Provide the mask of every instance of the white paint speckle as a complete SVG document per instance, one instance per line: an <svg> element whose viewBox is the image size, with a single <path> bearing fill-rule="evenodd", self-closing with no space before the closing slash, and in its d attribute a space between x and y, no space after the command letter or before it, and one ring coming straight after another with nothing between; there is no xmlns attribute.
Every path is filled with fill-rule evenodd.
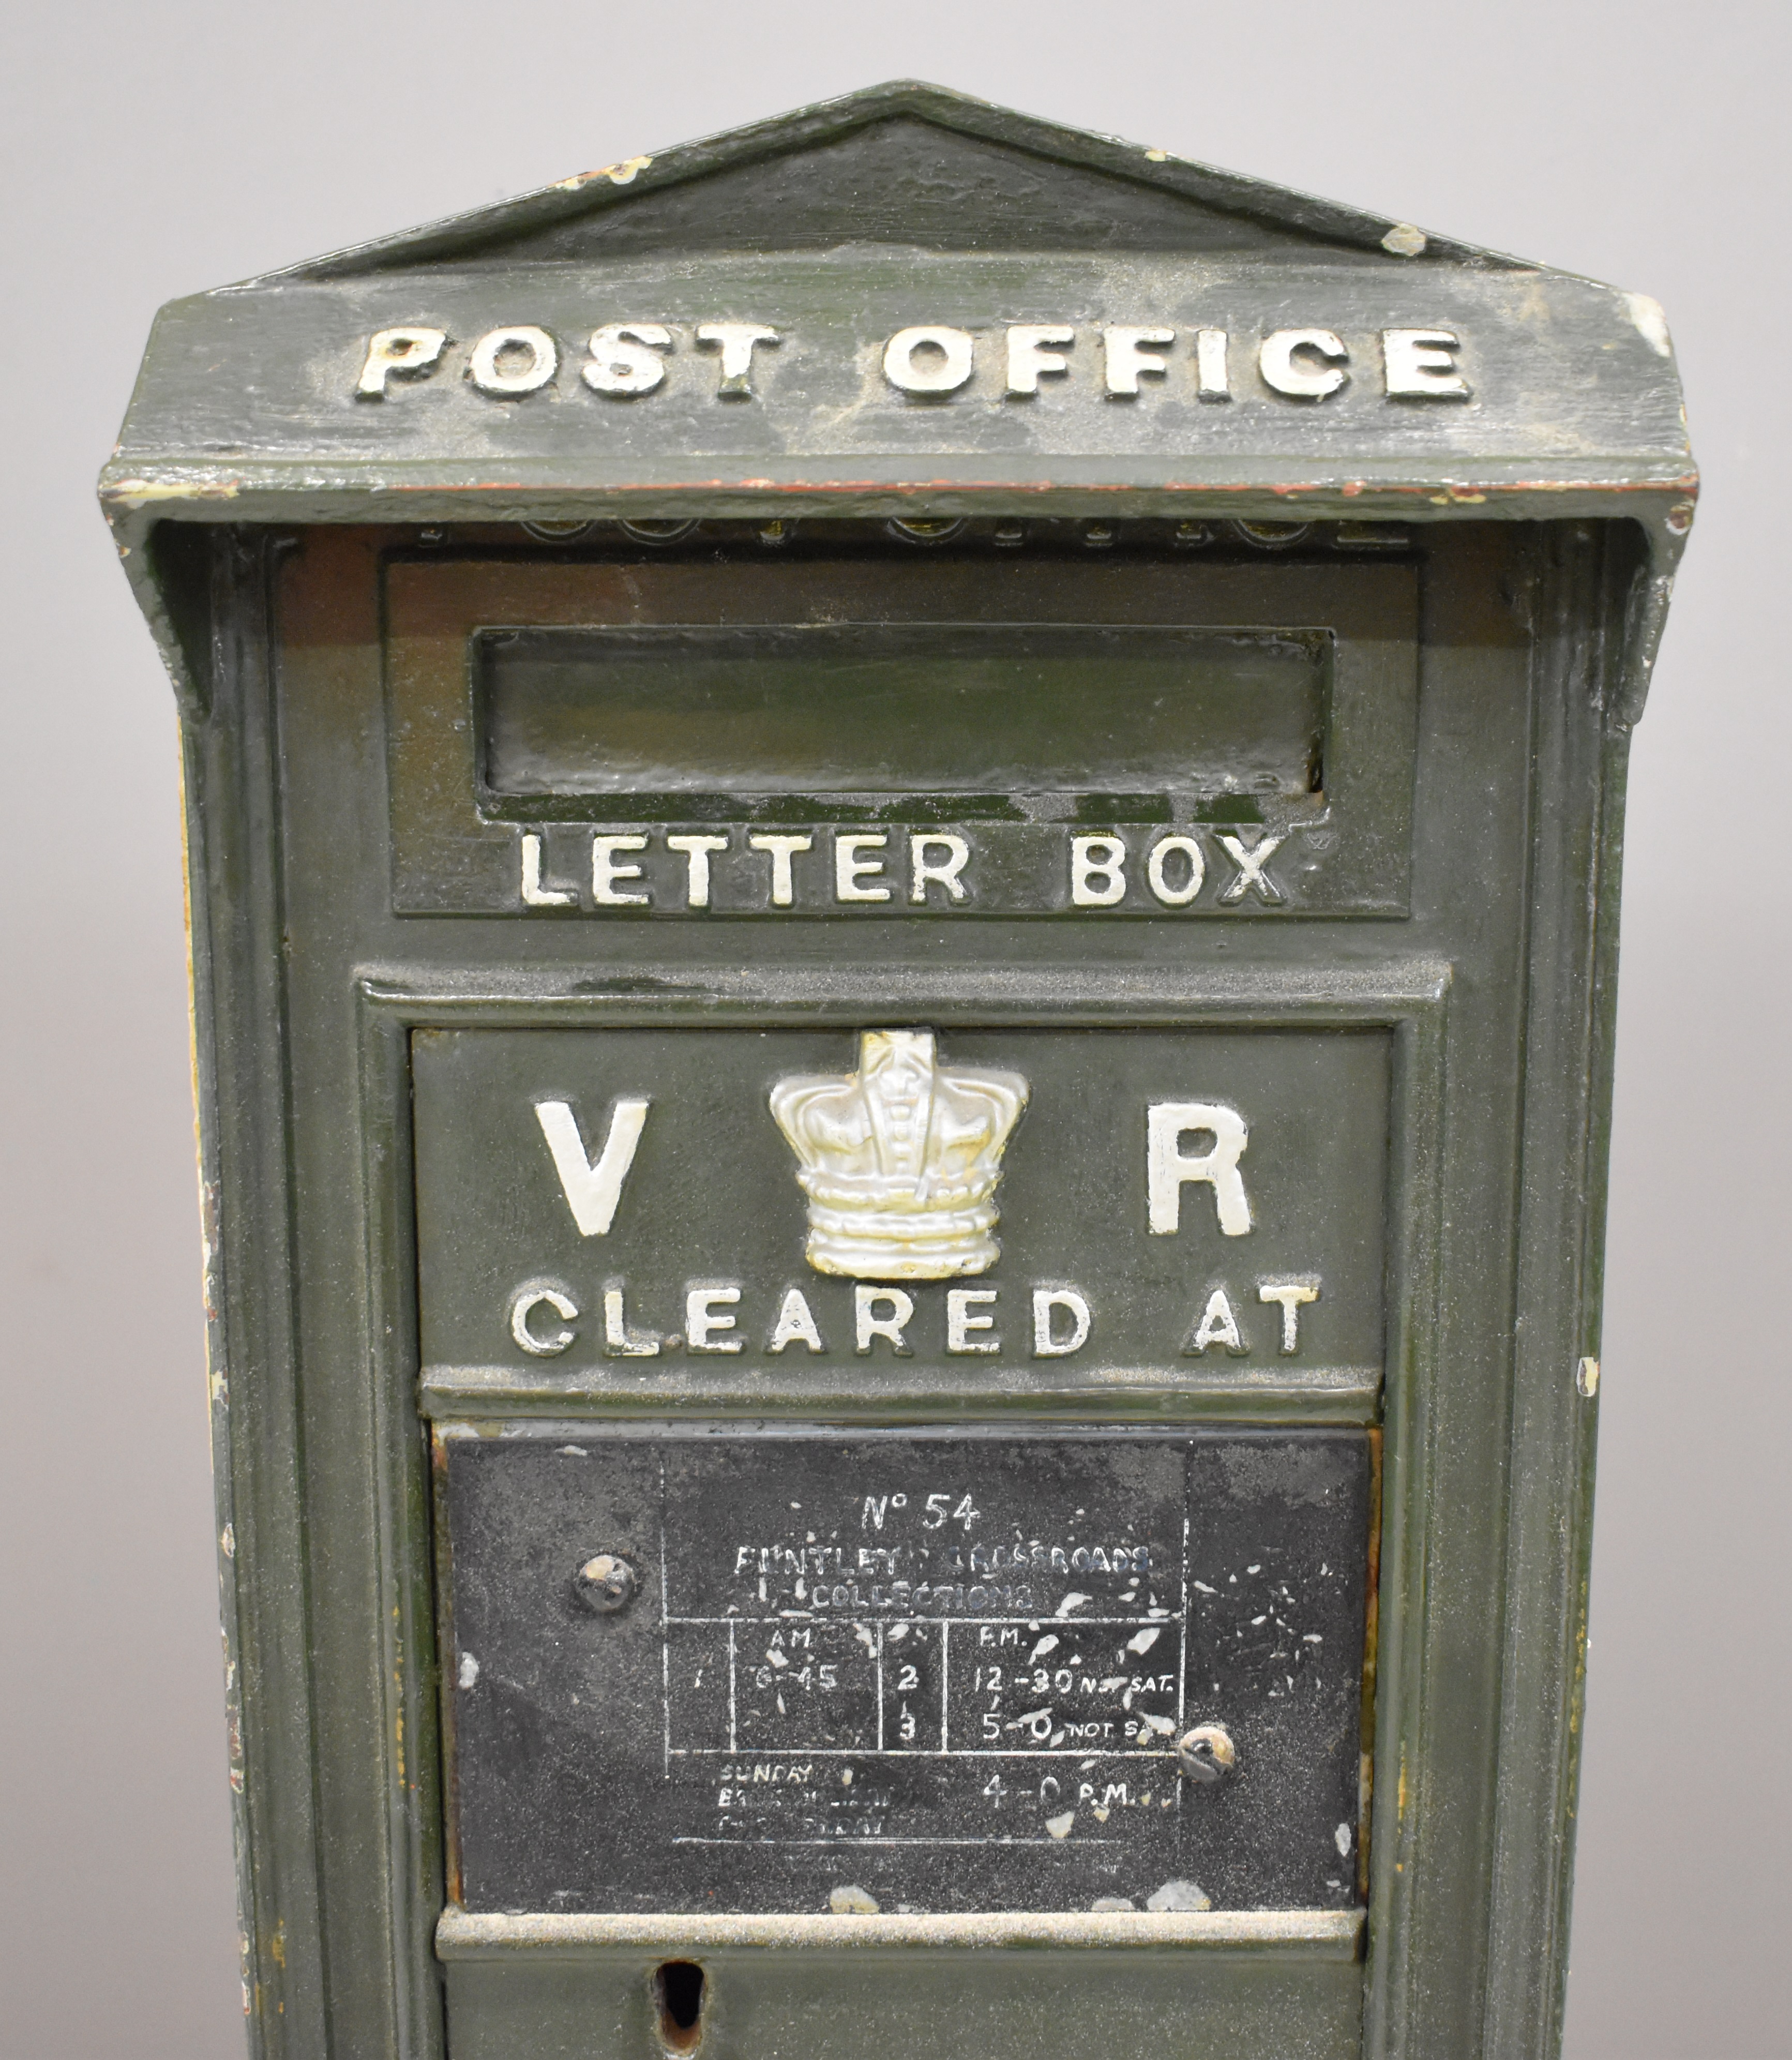
<svg viewBox="0 0 1792 2060"><path fill-rule="evenodd" d="M587 1448L569 1444L555 1449L559 1455L589 1456Z"/></svg>
<svg viewBox="0 0 1792 2060"><path fill-rule="evenodd" d="M1091 1906L1094 1914L1116 1914L1134 1911L1135 1906L1128 1898L1105 1896L1096 1899Z"/></svg>
<svg viewBox="0 0 1792 2060"><path fill-rule="evenodd" d="M1076 1811L1069 1810L1046 1820L1045 1827L1050 1836L1057 1840L1066 1839L1070 1834L1075 1822Z"/></svg>
<svg viewBox="0 0 1792 2060"><path fill-rule="evenodd" d="M480 1663L475 1656L469 1652L463 1652L460 1659L457 1677L458 1685L461 1690L470 1690L477 1683L480 1672Z"/></svg>
<svg viewBox="0 0 1792 2060"><path fill-rule="evenodd" d="M1148 1651L1161 1636L1161 1627L1149 1627L1137 1633L1127 1641L1126 1649L1141 1656Z"/></svg>
<svg viewBox="0 0 1792 2060"><path fill-rule="evenodd" d="M1391 254L1403 257L1417 257L1427 249L1428 239L1423 232L1413 225L1403 222L1393 225L1381 239L1382 247Z"/></svg>
<svg viewBox="0 0 1792 2060"><path fill-rule="evenodd" d="M1146 1907L1149 1911L1189 1913L1204 1911L1212 1908L1211 1899L1197 1884L1181 1878L1167 1882L1147 1898Z"/></svg>
<svg viewBox="0 0 1792 2060"><path fill-rule="evenodd" d="M1334 1834L1334 1841L1341 1856L1348 1858L1352 1842L1351 1827L1347 1823L1340 1822L1337 1826Z"/></svg>
<svg viewBox="0 0 1792 2060"><path fill-rule="evenodd" d="M880 1906L876 1899L864 1889L856 1886L835 1887L830 1893L828 1906L832 1914L877 1914Z"/></svg>
<svg viewBox="0 0 1792 2060"><path fill-rule="evenodd" d="M1056 1650L1060 1641L1056 1634L1048 1634L1038 1639L1029 1655L1029 1664Z"/></svg>
<svg viewBox="0 0 1792 2060"><path fill-rule="evenodd" d="M1076 1591L1070 1591L1065 1595L1059 1604L1056 1615L1060 1619L1068 1617L1078 1609L1089 1603L1093 1599L1088 1595Z"/></svg>

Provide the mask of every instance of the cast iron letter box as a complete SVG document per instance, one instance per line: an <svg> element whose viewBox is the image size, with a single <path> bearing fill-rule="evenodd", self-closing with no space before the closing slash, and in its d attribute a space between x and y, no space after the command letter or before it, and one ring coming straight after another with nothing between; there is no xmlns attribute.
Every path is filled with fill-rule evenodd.
<svg viewBox="0 0 1792 2060"><path fill-rule="evenodd" d="M1597 1367L1598 1262L1622 769L1693 489L1667 333L1653 303L1351 211L916 86L891 86L166 309L103 497L178 687L186 744L217 1454L252 2022L259 2052L482 2060L624 2055L1224 2054L1226 2058L1547 2054L1558 2035Z"/></svg>

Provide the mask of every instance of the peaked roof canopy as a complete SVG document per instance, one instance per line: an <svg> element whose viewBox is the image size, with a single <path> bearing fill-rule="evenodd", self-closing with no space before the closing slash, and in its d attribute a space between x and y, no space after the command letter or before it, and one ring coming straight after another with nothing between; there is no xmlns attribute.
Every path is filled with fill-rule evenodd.
<svg viewBox="0 0 1792 2060"><path fill-rule="evenodd" d="M1627 516L1650 545L1636 598L1630 700L1638 705L1695 486L1670 345L1654 302L1298 193L914 83L897 83L567 179L533 194L173 303L162 311L101 497L178 680L186 670L165 578L181 523L563 520L611 516L1040 512L1419 519Z"/></svg>
<svg viewBox="0 0 1792 2060"><path fill-rule="evenodd" d="M606 166L513 199L300 264L267 277L321 279L450 263L578 262L662 252L818 249L863 242L946 250L1067 250L1243 253L1268 258L1359 253L1383 258L1385 237L1411 226L1134 144L1046 122L924 82L896 82L671 150ZM1510 269L1519 261L1429 236L1419 254L1431 260Z"/></svg>

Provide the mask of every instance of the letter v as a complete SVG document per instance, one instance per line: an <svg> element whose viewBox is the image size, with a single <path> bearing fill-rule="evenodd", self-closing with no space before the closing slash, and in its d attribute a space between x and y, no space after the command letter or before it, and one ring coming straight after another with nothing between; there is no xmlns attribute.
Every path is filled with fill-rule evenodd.
<svg viewBox="0 0 1792 2060"><path fill-rule="evenodd" d="M551 1152L565 1197L581 1233L587 1237L604 1236L609 1231L624 1183L635 1156L649 1104L646 1099L622 1098L613 1104L607 1136L600 1157L590 1161L576 1116L565 1101L545 1101L534 1104L536 1115Z"/></svg>

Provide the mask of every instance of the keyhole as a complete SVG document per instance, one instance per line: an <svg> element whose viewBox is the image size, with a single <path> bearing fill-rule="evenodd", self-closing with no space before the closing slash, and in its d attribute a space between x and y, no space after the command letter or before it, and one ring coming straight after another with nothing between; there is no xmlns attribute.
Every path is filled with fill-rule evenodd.
<svg viewBox="0 0 1792 2060"><path fill-rule="evenodd" d="M700 1965L691 1962L673 1961L661 1964L654 1976L654 1992L658 2006L660 2038L668 2054L688 2054L696 2052L703 2039L701 2017L706 1986L704 1972Z"/></svg>

